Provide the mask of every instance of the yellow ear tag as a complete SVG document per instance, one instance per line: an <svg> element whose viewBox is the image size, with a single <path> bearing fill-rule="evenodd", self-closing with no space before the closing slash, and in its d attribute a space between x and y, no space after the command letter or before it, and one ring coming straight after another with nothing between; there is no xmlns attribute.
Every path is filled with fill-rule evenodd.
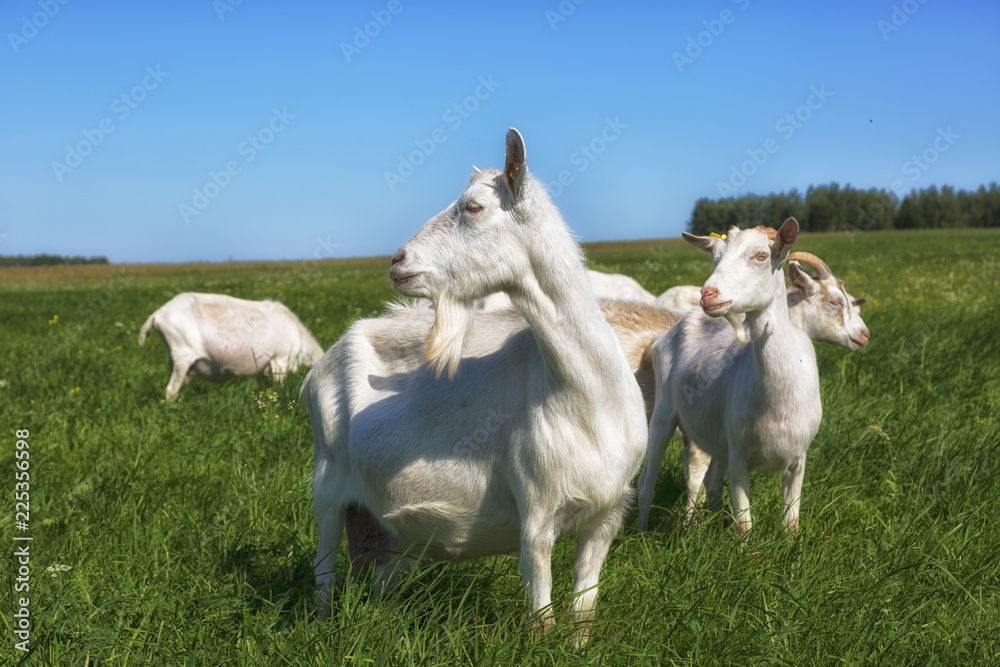
<svg viewBox="0 0 1000 667"><path fill-rule="evenodd" d="M708 236L724 240L725 238L726 240L726 235L724 234L721 235L713 232Z"/></svg>

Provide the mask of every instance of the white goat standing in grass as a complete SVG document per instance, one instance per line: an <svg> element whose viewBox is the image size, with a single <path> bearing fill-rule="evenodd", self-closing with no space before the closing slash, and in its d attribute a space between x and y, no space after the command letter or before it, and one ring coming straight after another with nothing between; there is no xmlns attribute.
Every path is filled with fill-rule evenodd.
<svg viewBox="0 0 1000 667"><path fill-rule="evenodd" d="M551 624L551 555L555 539L563 532L578 533L572 609L578 621L593 616L600 570L632 496L630 483L641 462L647 432L640 392L612 329L603 318L584 270L581 252L541 185L527 173L523 140L515 129L508 131L505 170L476 173L457 200L423 226L393 257L390 276L401 295L431 299L435 304L424 366L412 363L414 350L393 343L391 327L374 320L356 322L311 371L302 389L312 420L315 454L313 497L320 535L315 570L321 612L328 610L338 546L346 524L350 552L375 561L379 585L392 578L386 554L370 554L374 549L424 554L428 557L466 559L518 551L531 614L545 626ZM514 311L473 315L470 303L498 290L506 292L530 328L509 323L521 319ZM586 639L586 628L579 629L577 641ZM469 447L469 435L480 434Z"/></svg>
<svg viewBox="0 0 1000 667"><path fill-rule="evenodd" d="M234 376L249 376L266 372L282 383L286 374L294 371L301 365L311 366L323 355L323 351L310 332L286 306L276 301L252 301L221 294L185 292L177 295L150 315L140 329L138 343L142 347L151 328L159 333L168 351L171 374L165 393L167 402L175 399L184 383L194 376L220 382Z"/></svg>
<svg viewBox="0 0 1000 667"><path fill-rule="evenodd" d="M751 471L781 472L786 526L796 532L807 450L819 427L822 413L815 353L810 338L790 321L782 266L799 233L798 223L791 217L777 231L760 227L746 230L730 229L726 239L683 234L688 243L714 255L715 269L701 290L703 312L691 311L650 346L655 380L655 402L651 421L647 461L640 479L640 527L647 523L655 482L668 443L677 426L712 458L711 468L721 476L728 470L733 513L741 533L751 530L749 488ZM743 345L734 340L734 327L747 328L751 344ZM726 316L732 328L709 319ZM743 325L735 316L746 313ZM705 485L714 488L710 479Z"/></svg>
<svg viewBox="0 0 1000 667"><path fill-rule="evenodd" d="M869 332L858 310L866 299L856 299L847 292L842 281L833 274L824 261L809 252L790 252L788 259L788 272L791 283L787 291L790 320L795 327L804 331L811 340L825 342L854 351L864 348L869 339ZM687 525L693 520L703 484L707 487L707 499L710 511L719 512L722 508L722 483L725 471L719 463L712 467L712 457L684 435L684 449L687 496L684 521ZM640 506L640 529L645 530L648 524L650 507ZM818 274L815 279L800 267L800 263L810 265ZM652 368L641 367L637 377L652 374ZM655 483L655 476L646 479L647 483ZM720 322L722 329L730 328Z"/></svg>

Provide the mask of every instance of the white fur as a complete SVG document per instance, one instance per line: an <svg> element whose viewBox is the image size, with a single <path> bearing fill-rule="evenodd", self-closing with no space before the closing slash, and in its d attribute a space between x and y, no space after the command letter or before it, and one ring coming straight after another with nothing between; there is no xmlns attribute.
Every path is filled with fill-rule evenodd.
<svg viewBox="0 0 1000 667"><path fill-rule="evenodd" d="M786 291L790 319L793 325L806 333L812 341L826 342L855 352L865 346L869 338L869 332L860 314L860 306L866 300L853 298L845 289L842 281L831 272L824 262L810 254L793 252L789 255L788 272L792 283ZM691 523L713 458L684 435L685 478L688 492L685 513L685 523ZM711 507L717 512L721 507L721 490L722 476L717 473L708 480L714 485L707 490ZM818 274L816 279L802 269L800 262L812 265Z"/></svg>
<svg viewBox="0 0 1000 667"><path fill-rule="evenodd" d="M855 351L862 348L868 343L869 332L860 314L860 307L866 299L856 299L847 292L842 281L833 274L822 260L806 253L791 253L788 265L788 272L791 283L787 291L789 311L793 325L804 331L814 341L825 342ZM814 263L818 275L814 278L802 268L801 263Z"/></svg>
<svg viewBox="0 0 1000 667"><path fill-rule="evenodd" d="M320 538L315 568L321 612L334 584L334 565L346 518L352 507L369 511L397 550L421 552L431 558L467 559L517 551L532 614L546 624L552 622L550 557L556 537L565 531L578 533L572 610L580 620L593 614L600 569L632 494L630 481L640 466L646 434L642 398L623 353L586 280L580 250L539 182L528 176L520 134L508 132L506 169L477 172L455 202L429 221L395 255L389 275L403 296L429 298L439 307L434 312L419 309L355 323L311 371L302 389L312 420L316 462L313 493ZM442 317L441 303L465 305L498 290L509 295L518 312L479 313L474 318ZM412 331L431 332L426 364L421 363L419 338L405 333ZM462 339L460 355L448 341ZM448 370L451 379L440 377L433 369Z"/></svg>
<svg viewBox="0 0 1000 667"><path fill-rule="evenodd" d="M301 365L311 366L323 355L323 350L299 319L285 305L272 301L251 301L220 294L180 293L153 313L141 327L138 339L140 347L144 344L149 330L153 327L161 336L170 356L171 377L166 388L166 401L174 400L185 382L192 377L201 377L220 382L232 376L247 376L266 372L282 382L286 373L293 372Z"/></svg>
<svg viewBox="0 0 1000 667"><path fill-rule="evenodd" d="M639 526L646 528L656 479L668 441L677 426L711 456L705 484L710 493L721 486L721 478L728 472L734 517L741 532L752 529L748 491L751 471L782 472L785 525L796 531L807 450L819 426L822 415L814 347L805 333L791 325L781 266L798 234L798 223L789 218L771 243L763 228L745 230L731 229L725 239L684 235L690 243L714 255L716 267L702 289L702 311L690 311L677 325L653 341L651 348L655 393L647 459L640 481ZM745 313L751 345L736 345L734 329L714 317Z"/></svg>
<svg viewBox="0 0 1000 667"><path fill-rule="evenodd" d="M656 297L644 288L633 278L628 275L607 273L588 269L587 275L595 294L598 299L603 299L627 301L645 304L653 304Z"/></svg>
<svg viewBox="0 0 1000 667"><path fill-rule="evenodd" d="M668 289L655 299L654 304L659 307L684 312L700 307L700 287L689 285L679 285Z"/></svg>
<svg viewBox="0 0 1000 667"><path fill-rule="evenodd" d="M641 286L634 278L621 274L610 274L588 269L586 273L596 298L604 300L616 300L646 304L652 304L656 298ZM474 301L474 309L480 311L493 311L513 307L510 298L502 292L498 292Z"/></svg>

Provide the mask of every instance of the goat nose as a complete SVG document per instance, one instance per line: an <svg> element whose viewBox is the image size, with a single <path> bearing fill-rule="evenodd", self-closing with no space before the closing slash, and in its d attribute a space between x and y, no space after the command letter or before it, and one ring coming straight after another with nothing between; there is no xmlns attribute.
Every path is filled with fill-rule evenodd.
<svg viewBox="0 0 1000 667"><path fill-rule="evenodd" d="M703 302L713 300L719 293L718 289L713 287L703 287L701 291L701 298Z"/></svg>
<svg viewBox="0 0 1000 667"><path fill-rule="evenodd" d="M863 347L866 345L869 339L869 334L868 330L862 330L859 336L859 341Z"/></svg>
<svg viewBox="0 0 1000 667"><path fill-rule="evenodd" d="M391 258L391 267L405 260L406 256L405 250L401 249Z"/></svg>

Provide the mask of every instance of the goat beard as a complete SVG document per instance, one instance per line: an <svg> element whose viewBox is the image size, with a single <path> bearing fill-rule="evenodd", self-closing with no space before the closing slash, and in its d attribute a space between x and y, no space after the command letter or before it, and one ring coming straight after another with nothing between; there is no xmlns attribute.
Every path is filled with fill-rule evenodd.
<svg viewBox="0 0 1000 667"><path fill-rule="evenodd" d="M749 334L740 318L735 314L730 313L724 316L727 321L733 326L736 340L742 345L746 345L750 339Z"/></svg>
<svg viewBox="0 0 1000 667"><path fill-rule="evenodd" d="M434 372L437 379L446 369L449 381L454 378L461 360L464 343L473 323L474 312L468 305L458 301L449 294L443 293L437 297L435 304L435 320L428 336L428 346L424 358Z"/></svg>

